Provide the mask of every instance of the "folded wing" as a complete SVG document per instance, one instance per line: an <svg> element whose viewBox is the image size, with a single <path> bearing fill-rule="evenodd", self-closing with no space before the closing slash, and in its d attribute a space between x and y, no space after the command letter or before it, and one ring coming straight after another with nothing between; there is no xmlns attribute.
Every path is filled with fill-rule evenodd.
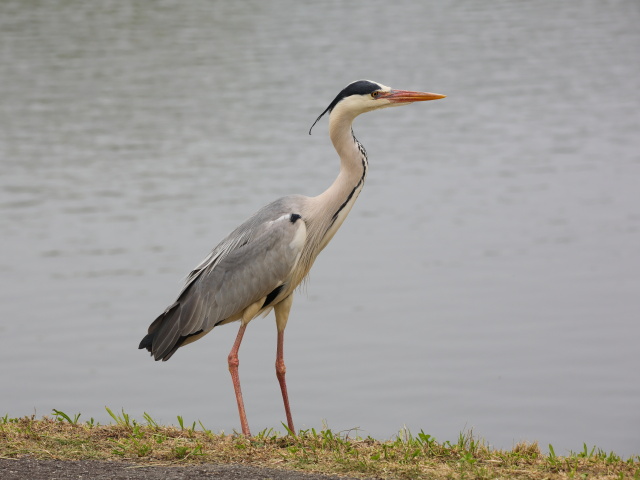
<svg viewBox="0 0 640 480"><path fill-rule="evenodd" d="M248 321L266 307L265 300L290 280L297 265L306 239L306 226L301 216L295 213L288 213L271 220L250 222L248 227L235 232L221 243L204 262L191 273L183 290L176 301L165 310L151 325L139 348L145 348L150 351L156 360L167 360L181 346L197 339L209 332L217 325L242 318Z"/></svg>

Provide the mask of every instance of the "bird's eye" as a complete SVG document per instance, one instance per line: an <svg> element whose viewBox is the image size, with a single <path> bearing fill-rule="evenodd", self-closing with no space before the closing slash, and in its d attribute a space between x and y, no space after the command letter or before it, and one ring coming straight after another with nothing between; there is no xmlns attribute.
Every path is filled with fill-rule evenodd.
<svg viewBox="0 0 640 480"><path fill-rule="evenodd" d="M376 99L381 93L380 91L375 91L371 93L372 98Z"/></svg>

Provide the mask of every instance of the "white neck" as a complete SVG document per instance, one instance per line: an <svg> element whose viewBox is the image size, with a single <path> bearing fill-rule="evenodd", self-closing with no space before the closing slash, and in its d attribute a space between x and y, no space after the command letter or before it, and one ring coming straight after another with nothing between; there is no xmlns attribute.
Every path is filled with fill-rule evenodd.
<svg viewBox="0 0 640 480"><path fill-rule="evenodd" d="M368 163L365 150L353 136L352 125L355 116L343 109L336 108L330 115L329 122L329 131L331 140L340 158L340 171L336 179L328 189L313 199L314 206L319 218L325 219L319 227L317 242L320 250L324 248L345 220L363 187L368 167Z"/></svg>

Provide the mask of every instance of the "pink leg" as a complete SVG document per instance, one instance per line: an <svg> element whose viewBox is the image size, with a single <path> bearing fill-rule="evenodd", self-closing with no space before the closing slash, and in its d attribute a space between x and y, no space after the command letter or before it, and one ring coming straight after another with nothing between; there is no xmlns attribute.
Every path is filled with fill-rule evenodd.
<svg viewBox="0 0 640 480"><path fill-rule="evenodd" d="M238 351L247 325L243 324L240 328L232 349L228 357L228 364L232 379L237 402L241 425L243 434L248 437L251 436L248 423L246 416L239 378L238 369L239 364Z"/></svg>
<svg viewBox="0 0 640 480"><path fill-rule="evenodd" d="M288 396L285 377L286 371L283 355L284 331L278 331L277 342L276 370L276 374L280 385L287 419L288 427L295 436L295 430L290 409Z"/></svg>

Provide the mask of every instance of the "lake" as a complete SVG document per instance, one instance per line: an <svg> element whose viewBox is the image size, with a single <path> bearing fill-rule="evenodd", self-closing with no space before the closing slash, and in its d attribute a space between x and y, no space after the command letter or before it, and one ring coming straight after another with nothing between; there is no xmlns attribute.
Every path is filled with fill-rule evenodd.
<svg viewBox="0 0 640 480"><path fill-rule="evenodd" d="M156 363L137 347L150 322L173 302L187 273L229 232L261 206L290 192L316 196L334 180L339 164L323 119L308 136L309 126L346 84L363 77L397 88L443 93L447 99L364 115L356 120L353 131L369 152L370 169L365 187L347 221L316 263L306 286L297 293L286 334L285 356L292 409L297 428L357 429L359 435L390 439L404 426L416 435L421 430L444 442L469 429L496 448L510 448L521 441L552 443L558 455L582 449L583 443L626 456L640 453L640 10L636 1L499 2L441 1L294 2L161 1L157 3L56 1L38 3L15 1L0 2L0 221L3 251L0 261L0 375L2 416L47 415L54 409L109 423L104 405L142 420L143 411L163 423L201 421L209 430L231 432L240 428L226 359L238 329L227 325L181 350L167 363ZM274 370L276 331L272 316L251 322L240 352L240 373L251 432L269 428L283 431L284 412Z"/></svg>

